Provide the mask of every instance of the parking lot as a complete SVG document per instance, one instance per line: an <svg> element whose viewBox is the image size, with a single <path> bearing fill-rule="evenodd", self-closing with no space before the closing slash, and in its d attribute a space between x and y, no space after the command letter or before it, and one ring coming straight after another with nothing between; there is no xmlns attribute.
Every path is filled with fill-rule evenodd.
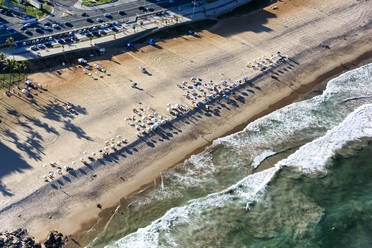
<svg viewBox="0 0 372 248"><path fill-rule="evenodd" d="M177 6L185 5L191 1L181 0L173 2L173 0L157 1L152 2L148 1L137 1L127 2L114 6L103 8L90 8L87 10L74 8L73 5L76 1L63 1L60 0L50 4L55 8L53 14L42 20L38 21L34 20L30 17L20 16L13 13L0 13L0 44L4 44L9 36L14 38L16 47L35 45L42 43L46 46L51 45L47 42L54 40L59 44L74 42L82 38L89 38L103 35L107 32L118 32L123 27L122 24L129 22L133 22L137 16L148 14L164 13L165 10L170 8L177 9ZM62 15L67 12L71 14L67 16ZM67 2L71 4L70 6L65 6Z"/></svg>

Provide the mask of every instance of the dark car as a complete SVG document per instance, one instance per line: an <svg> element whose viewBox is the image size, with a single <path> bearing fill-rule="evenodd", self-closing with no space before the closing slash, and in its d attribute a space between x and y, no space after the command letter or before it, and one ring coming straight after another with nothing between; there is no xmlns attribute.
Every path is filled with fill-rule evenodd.
<svg viewBox="0 0 372 248"><path fill-rule="evenodd" d="M23 31L27 29L27 27L23 26L21 28L22 32Z"/></svg>
<svg viewBox="0 0 372 248"><path fill-rule="evenodd" d="M154 8L151 8L151 7L147 9L149 12L153 12L154 10Z"/></svg>
<svg viewBox="0 0 372 248"><path fill-rule="evenodd" d="M119 14L122 15L126 15L126 12L124 11L119 11Z"/></svg>
<svg viewBox="0 0 372 248"><path fill-rule="evenodd" d="M138 9L141 11L146 12L147 10L144 6L140 6Z"/></svg>
<svg viewBox="0 0 372 248"><path fill-rule="evenodd" d="M90 18L85 19L87 20L87 22L91 23L95 22Z"/></svg>
<svg viewBox="0 0 372 248"><path fill-rule="evenodd" d="M39 28L36 28L35 31L39 33L43 33L43 30Z"/></svg>
<svg viewBox="0 0 372 248"><path fill-rule="evenodd" d="M65 22L65 25L69 27L73 27L73 24L69 22Z"/></svg>
<svg viewBox="0 0 372 248"><path fill-rule="evenodd" d="M82 13L83 18L84 17L87 17L88 15L88 14L84 12L85 13Z"/></svg>
<svg viewBox="0 0 372 248"><path fill-rule="evenodd" d="M32 36L34 34L29 30L27 30L26 29L25 34Z"/></svg>
<svg viewBox="0 0 372 248"><path fill-rule="evenodd" d="M51 23L49 22L47 22L43 25L46 26L51 26Z"/></svg>

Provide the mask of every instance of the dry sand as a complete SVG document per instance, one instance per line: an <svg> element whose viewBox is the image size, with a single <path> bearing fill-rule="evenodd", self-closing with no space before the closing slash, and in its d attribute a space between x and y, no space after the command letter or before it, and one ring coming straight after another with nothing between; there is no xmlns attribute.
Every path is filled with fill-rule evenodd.
<svg viewBox="0 0 372 248"><path fill-rule="evenodd" d="M210 29L200 32L199 37L185 36L159 42L160 48L147 46L136 52L123 53L108 60L91 62L106 67L109 74L95 81L77 67L30 75L31 81L42 82L47 91L40 91L31 101L23 97L0 97L1 135L0 151L2 156L0 174L0 213L1 231L25 227L38 239L44 239L48 230L57 230L69 235L91 227L100 215L101 209L96 207L99 202L105 209L115 206L121 198L134 192L153 181L161 171L181 161L197 149L209 144L212 140L240 127L250 121L294 101L315 88L321 82L371 57L372 30L371 26L372 7L369 1L317 0L286 0L273 4L279 7L276 11L269 6L263 10L249 15L224 19ZM137 140L134 128L128 126L124 119L139 102L152 107L162 114L166 114L166 104L187 103L176 84L195 76L208 80L236 80L246 76L253 78L259 74L246 67L247 62L264 55L268 56L278 50L292 58L292 62L280 68L278 80L265 76L256 80L253 86L239 91L245 103L237 101L238 107L226 104L226 108L222 107L220 116L209 116L201 111L176 122L162 133L143 140ZM104 141L118 135L129 140L130 145L120 150L106 159L101 159L87 166L78 162L76 173L67 174L46 185L41 178L54 168L40 166L55 161L60 165L71 165L71 161L79 161L84 151L95 152L104 147ZM74 104L74 113L65 112L62 106L65 101ZM138 66L145 66L152 75L145 75L138 70ZM131 81L137 82L141 90L130 88Z"/></svg>

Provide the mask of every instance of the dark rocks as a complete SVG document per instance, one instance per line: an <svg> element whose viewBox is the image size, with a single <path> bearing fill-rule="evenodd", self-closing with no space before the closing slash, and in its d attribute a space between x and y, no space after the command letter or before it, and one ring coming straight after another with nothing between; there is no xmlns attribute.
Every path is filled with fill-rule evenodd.
<svg viewBox="0 0 372 248"><path fill-rule="evenodd" d="M50 232L49 237L44 243L44 246L47 248L59 248L63 247L64 243L65 243L65 239L62 233L56 232L58 231L52 231L54 232Z"/></svg>
<svg viewBox="0 0 372 248"><path fill-rule="evenodd" d="M25 229L20 228L12 232L6 232L0 233L0 248L4 247L11 248L42 248L41 244L40 243L36 243L33 237L27 236L27 230Z"/></svg>

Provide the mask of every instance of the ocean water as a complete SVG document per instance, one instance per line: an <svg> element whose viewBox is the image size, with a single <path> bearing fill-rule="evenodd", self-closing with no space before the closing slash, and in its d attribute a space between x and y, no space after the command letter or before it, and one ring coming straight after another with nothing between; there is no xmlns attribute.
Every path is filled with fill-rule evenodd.
<svg viewBox="0 0 372 248"><path fill-rule="evenodd" d="M372 209L372 179L372 145L368 142L372 134L372 104L372 63L346 73L328 82L327 87L321 95L285 107L249 124L243 131L215 140L211 146L176 167L165 172L156 186L122 201L101 233L90 243L89 247L269 247L371 247Z"/></svg>

